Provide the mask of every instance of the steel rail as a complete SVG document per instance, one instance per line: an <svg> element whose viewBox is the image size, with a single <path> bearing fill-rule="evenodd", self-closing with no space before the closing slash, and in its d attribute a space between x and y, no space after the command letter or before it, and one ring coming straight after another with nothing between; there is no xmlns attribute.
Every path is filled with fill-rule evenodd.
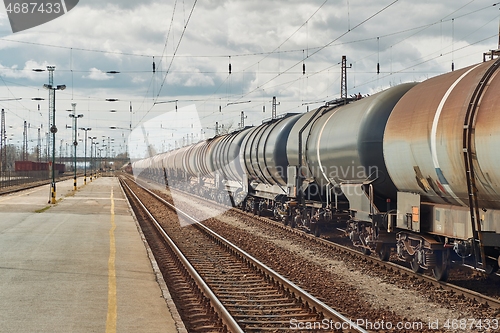
<svg viewBox="0 0 500 333"><path fill-rule="evenodd" d="M242 329L219 300L208 285L205 282L188 260L173 241L163 229L159 223L148 210L142 202L125 182L121 182L125 186L133 196L143 210L153 222L155 226L189 273L197 285L210 302L222 321L231 332L238 333L245 333ZM141 186L143 189L147 190ZM152 194L154 193L148 191Z"/></svg>
<svg viewBox="0 0 500 333"><path fill-rule="evenodd" d="M470 299L494 308L500 309L500 300L476 292L450 283L436 280L433 277L413 272L411 269L392 262L385 261L373 256L368 256L356 250L333 242L328 240L322 239L306 233L302 231L285 226L281 223L262 217L253 217L262 222L273 225L298 235L309 239L325 246L356 257L384 267L389 270L393 270L399 271L403 274L421 279L434 286L443 288L445 290L460 294ZM239 211L241 214L247 214L243 212Z"/></svg>
<svg viewBox="0 0 500 333"><path fill-rule="evenodd" d="M412 270L399 264L387 261L383 261L376 257L372 256L368 256L356 250L343 245L308 234L303 231L286 226L279 222L263 217L250 215L250 213L244 212L238 209L234 209L232 211L249 216L262 222L279 228L318 243L329 248L352 255L362 260L370 261L373 264L382 266L391 271L398 271L402 274L415 277L431 284L436 287L440 287L447 291L451 291L467 298L497 309L500 309L500 300L479 293L450 283L436 280L433 277L413 272ZM176 189L172 189L175 191L185 193ZM213 202L216 206L221 204Z"/></svg>
<svg viewBox="0 0 500 333"><path fill-rule="evenodd" d="M47 185L50 185L51 180L49 179L44 179L36 181L32 182L28 182L23 184L18 185L6 186L4 187L0 186L0 196L7 195L14 193L20 192L26 190ZM62 176L56 179L56 182L60 182L71 179L74 177L69 175L67 176Z"/></svg>
<svg viewBox="0 0 500 333"><path fill-rule="evenodd" d="M333 309L292 282L273 270L269 267L243 250L205 226L197 220L165 200L145 187L135 183L163 203L176 211L176 212L192 222L196 226L204 231L212 238L229 249L232 252L249 263L268 276L274 281L280 284L286 289L296 295L296 297L307 303L311 307L322 313L325 318L342 322L343 332L348 332L367 333L367 331L337 311Z"/></svg>
<svg viewBox="0 0 500 333"><path fill-rule="evenodd" d="M362 260L370 261L373 264L382 266L391 271L398 271L402 274L415 277L431 284L436 287L440 287L445 290L454 292L467 298L494 308L500 309L500 300L479 293L447 282L438 281L429 276L413 272L412 270L396 263L383 261L373 256L368 256L354 249L323 239L311 235L299 230L288 227L279 222L264 217L254 216L252 215L251 217L269 225L271 225L318 243L341 252L352 255ZM232 210L238 213L250 216L250 213L244 212L238 209L234 209ZM187 194L188 193L175 189L171 189L169 190L174 191ZM213 202L211 203L215 205L220 205L219 203ZM189 195L193 195L191 192Z"/></svg>

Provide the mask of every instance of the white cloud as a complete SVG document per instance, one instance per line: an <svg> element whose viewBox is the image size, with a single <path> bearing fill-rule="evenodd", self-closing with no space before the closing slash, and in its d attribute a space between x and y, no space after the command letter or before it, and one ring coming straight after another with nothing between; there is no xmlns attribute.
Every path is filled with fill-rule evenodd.
<svg viewBox="0 0 500 333"><path fill-rule="evenodd" d="M83 76L83 78L85 78L98 81L102 81L109 80L113 79L113 76L102 71L96 68L91 68L90 70L90 74L86 76Z"/></svg>
<svg viewBox="0 0 500 333"><path fill-rule="evenodd" d="M33 60L29 60L25 62L23 69L17 65L5 66L0 63L0 74L5 77L9 78L18 79L28 79L32 80L38 78L40 75L32 70L36 69L40 69L45 71L47 66L50 65L46 62L40 63Z"/></svg>
<svg viewBox="0 0 500 333"><path fill-rule="evenodd" d="M98 132L98 127L109 128L107 114L115 126L125 127L151 115L152 104L157 96L161 100L179 100L179 108L195 99L206 128L219 121L238 123L242 107L258 116L268 117L270 112L262 113L263 104L269 111L271 96L276 95L281 103L278 112L292 112L305 111L301 103L337 98L340 90L340 61L343 54L353 66L348 71L348 92L370 93L403 82L420 80L451 70L452 48L456 69L482 61L482 51L496 48L498 39L498 9L485 0L448 0L400 1L366 22L362 22L388 5L388 1L349 1L349 15L346 2L328 2L310 19L324 1L209 0L198 3L183 34L194 0L179 1L172 18L174 1L90 0L81 2L66 15L40 26L11 35L7 15L0 13L3 34L0 40L0 75L10 81L0 94L26 97L38 96L42 85L47 82L47 73L35 73L32 69L55 65L54 82L69 87L63 92L58 92L58 107L68 109L72 100L87 112L83 121L93 128L93 136L110 135ZM23 99L24 106L15 112L19 117L28 118L38 104L31 105ZM235 100L252 100L252 103L223 108L221 115L217 108ZM118 112L109 115L110 104L102 101L109 97L121 99L114 107ZM157 66L156 75L152 74L153 55ZM302 62L305 58L306 75L302 75ZM128 110L129 101L135 109L131 116ZM332 42L330 46L317 53L318 48ZM227 74L229 61L232 65L232 75ZM383 73L376 75L377 61ZM111 70L120 71L118 75L105 74ZM269 53L280 46L277 53ZM451 17L456 17L452 27ZM171 61L173 66L166 72Z"/></svg>

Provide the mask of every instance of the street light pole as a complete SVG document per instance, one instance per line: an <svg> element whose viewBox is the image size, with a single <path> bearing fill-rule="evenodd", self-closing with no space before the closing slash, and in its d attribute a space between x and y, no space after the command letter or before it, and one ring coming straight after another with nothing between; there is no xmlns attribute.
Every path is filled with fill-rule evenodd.
<svg viewBox="0 0 500 333"><path fill-rule="evenodd" d="M94 174L93 175L94 169L94 159L93 155L94 147L94 139L98 138L96 137L90 137L91 143L90 154L91 152L90 159L90 170L91 168L90 178L91 182L92 182Z"/></svg>
<svg viewBox="0 0 500 333"><path fill-rule="evenodd" d="M53 73L55 69L55 66L47 66L47 70L49 71L49 84L44 84L44 88L49 90L49 117L50 131L52 134L52 169L51 194L51 198L48 203L56 204L56 193L55 170L56 140L55 136L57 132L57 129L55 119L55 90L63 90L67 87L64 85L58 85L54 87L53 82Z"/></svg>
<svg viewBox="0 0 500 333"><path fill-rule="evenodd" d="M103 147L98 149L99 151L99 170L102 170L102 150L106 149Z"/></svg>
<svg viewBox="0 0 500 333"><path fill-rule="evenodd" d="M77 135L77 119L83 117L83 114L75 115L76 109L76 103L72 103L72 108L73 113L68 116L72 118L73 118L74 138L73 144L74 146L74 190L78 189L77 188L77 173L76 169L77 151L78 140Z"/></svg>
<svg viewBox="0 0 500 333"><path fill-rule="evenodd" d="M85 149L84 158L84 185L86 185L87 171L87 150L87 131L89 131L92 129L90 128L80 128L80 129L85 131L85 146L84 151Z"/></svg>
<svg viewBox="0 0 500 333"><path fill-rule="evenodd" d="M97 162L97 145L100 143L96 141L95 143L94 141L94 179L96 179L98 175ZM94 139L97 139L97 137L94 137Z"/></svg>

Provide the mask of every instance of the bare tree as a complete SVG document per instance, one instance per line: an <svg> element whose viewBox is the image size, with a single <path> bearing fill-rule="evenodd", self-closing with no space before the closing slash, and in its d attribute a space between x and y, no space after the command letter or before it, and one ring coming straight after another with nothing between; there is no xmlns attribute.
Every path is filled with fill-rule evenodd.
<svg viewBox="0 0 500 333"><path fill-rule="evenodd" d="M6 154L7 158L6 165L7 163L5 170L14 170L14 162L21 159L21 150L13 144L10 144L6 146Z"/></svg>
<svg viewBox="0 0 500 333"><path fill-rule="evenodd" d="M219 134L227 134L233 131L234 129L234 122L229 122L231 123L223 124L219 129Z"/></svg>

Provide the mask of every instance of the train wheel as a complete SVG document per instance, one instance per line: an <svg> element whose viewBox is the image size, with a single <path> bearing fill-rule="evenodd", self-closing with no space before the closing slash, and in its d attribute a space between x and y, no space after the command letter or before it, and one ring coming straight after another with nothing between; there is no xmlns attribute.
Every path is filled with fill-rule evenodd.
<svg viewBox="0 0 500 333"><path fill-rule="evenodd" d="M316 226L314 228L314 236L316 237L320 237L321 233L321 232L320 228L318 224L316 224Z"/></svg>
<svg viewBox="0 0 500 333"><path fill-rule="evenodd" d="M485 273L489 275L493 274L498 271L499 265L498 267L498 263L491 260L487 260L485 268Z"/></svg>
<svg viewBox="0 0 500 333"><path fill-rule="evenodd" d="M362 249L361 247L361 252L365 255L369 255L371 254L371 250L368 248L363 247Z"/></svg>
<svg viewBox="0 0 500 333"><path fill-rule="evenodd" d="M378 249L378 253L377 253L380 259L380 260L384 261L388 261L390 257L391 252L391 248L390 247L386 245L382 245L380 249L379 251Z"/></svg>
<svg viewBox="0 0 500 333"><path fill-rule="evenodd" d="M422 273L423 269L420 266L417 259L417 255L416 252L411 261L410 260L410 265L413 272L418 273Z"/></svg>
<svg viewBox="0 0 500 333"><path fill-rule="evenodd" d="M435 279L439 281L446 281L448 278L448 266L446 252L444 251L436 251L436 266L432 269L432 273Z"/></svg>
<svg viewBox="0 0 500 333"><path fill-rule="evenodd" d="M284 225L287 226L289 223L289 218L288 216L284 216L282 220Z"/></svg>

